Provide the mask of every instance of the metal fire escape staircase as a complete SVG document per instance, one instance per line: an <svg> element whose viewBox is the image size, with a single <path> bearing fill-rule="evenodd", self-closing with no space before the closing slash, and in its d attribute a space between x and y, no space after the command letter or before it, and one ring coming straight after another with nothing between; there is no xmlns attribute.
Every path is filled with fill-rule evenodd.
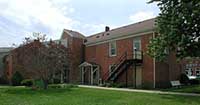
<svg viewBox="0 0 200 105"><path fill-rule="evenodd" d="M136 69L136 65L137 66L141 65L143 61L143 54L140 50L140 53L136 53L132 54L134 53L129 54L126 52L123 54L122 55L117 61L114 65L116 65L110 69L112 70L108 70L108 72L106 72L103 76L103 80L106 82L110 81L115 82L120 76L122 74L130 68L128 67L135 66Z"/></svg>

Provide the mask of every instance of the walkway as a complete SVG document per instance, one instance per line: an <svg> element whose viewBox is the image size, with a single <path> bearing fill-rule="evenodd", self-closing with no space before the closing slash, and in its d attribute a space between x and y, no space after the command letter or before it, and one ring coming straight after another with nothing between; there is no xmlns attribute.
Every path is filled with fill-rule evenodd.
<svg viewBox="0 0 200 105"><path fill-rule="evenodd" d="M190 96L200 96L200 94L191 93L187 93L173 92L168 92L153 90L146 90L134 89L120 88L116 88L104 87L94 86L82 85L78 85L79 87L88 88L98 89L109 90L123 91L130 92L135 92L148 93L163 94L171 95L175 95Z"/></svg>

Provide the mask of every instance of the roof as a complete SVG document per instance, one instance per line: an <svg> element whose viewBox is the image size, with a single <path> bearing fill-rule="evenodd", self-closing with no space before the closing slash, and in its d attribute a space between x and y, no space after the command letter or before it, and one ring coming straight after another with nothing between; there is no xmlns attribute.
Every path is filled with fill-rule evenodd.
<svg viewBox="0 0 200 105"><path fill-rule="evenodd" d="M157 18L152 18L154 19L151 19L140 22L129 25L114 29L111 30L106 32L103 32L89 36L88 38L87 36L87 42L85 43L86 45L95 43L108 40L110 39L114 39L120 37L131 35L137 34L145 32L153 31L155 28L155 19Z"/></svg>
<svg viewBox="0 0 200 105"><path fill-rule="evenodd" d="M11 50L14 48L10 47L0 47L0 53L12 51Z"/></svg>
<svg viewBox="0 0 200 105"><path fill-rule="evenodd" d="M76 31L68 30L69 29L65 29L64 28L63 33L65 32L71 36L72 37L79 38L83 38L84 40L85 36L84 35Z"/></svg>

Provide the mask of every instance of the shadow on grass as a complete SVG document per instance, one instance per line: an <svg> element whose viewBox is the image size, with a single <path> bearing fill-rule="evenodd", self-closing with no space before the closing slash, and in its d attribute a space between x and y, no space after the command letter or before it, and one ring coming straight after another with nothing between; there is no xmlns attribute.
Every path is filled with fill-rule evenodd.
<svg viewBox="0 0 200 105"><path fill-rule="evenodd" d="M161 95L161 99L162 98L165 100L175 101L181 103L189 105L192 103L200 103L199 97L200 99L200 97L196 96L188 96L174 95L163 95L165 94Z"/></svg>
<svg viewBox="0 0 200 105"><path fill-rule="evenodd" d="M183 86L180 88L175 88L163 89L160 91L165 91L178 92L189 93L193 93L200 94L200 85L194 85L190 86Z"/></svg>
<svg viewBox="0 0 200 105"><path fill-rule="evenodd" d="M54 94L58 94L71 91L73 89L69 88L64 88L54 89L50 88L46 90L42 89L38 90L33 90L30 88L26 87L24 88L12 88L6 89L5 88L4 93L10 94L21 95L31 95L44 94L49 95Z"/></svg>

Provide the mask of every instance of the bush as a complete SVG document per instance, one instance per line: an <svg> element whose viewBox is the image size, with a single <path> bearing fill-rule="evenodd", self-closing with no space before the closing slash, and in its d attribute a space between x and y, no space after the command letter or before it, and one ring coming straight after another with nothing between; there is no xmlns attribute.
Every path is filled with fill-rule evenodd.
<svg viewBox="0 0 200 105"><path fill-rule="evenodd" d="M23 81L23 77L17 70L14 75L12 77L12 85L15 86L20 86L21 84L22 79Z"/></svg>
<svg viewBox="0 0 200 105"><path fill-rule="evenodd" d="M0 77L0 84L4 84L2 85L8 84L8 82L6 78L4 77Z"/></svg>
<svg viewBox="0 0 200 105"><path fill-rule="evenodd" d="M58 88L62 88L62 86L58 84L52 84L47 87L55 89Z"/></svg>
<svg viewBox="0 0 200 105"><path fill-rule="evenodd" d="M187 75L183 73L182 75L181 73L181 77L180 81L182 84L189 85L195 85L200 83L200 80L196 79L192 79L190 80Z"/></svg>
<svg viewBox="0 0 200 105"><path fill-rule="evenodd" d="M106 87L121 88L126 87L126 85L125 84L115 83L105 83L105 84L101 86Z"/></svg>
<svg viewBox="0 0 200 105"><path fill-rule="evenodd" d="M112 84L111 85L111 86L117 88L122 88L127 86L124 84L118 83L114 83Z"/></svg>
<svg viewBox="0 0 200 105"><path fill-rule="evenodd" d="M180 79L180 81L181 83L186 85L190 84L189 81L189 80L188 76L184 73L182 73Z"/></svg>
<svg viewBox="0 0 200 105"><path fill-rule="evenodd" d="M79 86L72 84L61 84L62 88L75 88Z"/></svg>
<svg viewBox="0 0 200 105"><path fill-rule="evenodd" d="M40 79L36 80L34 80L33 84L33 88L36 89L40 89L44 88L44 82Z"/></svg>
<svg viewBox="0 0 200 105"><path fill-rule="evenodd" d="M199 80L195 79L194 80L190 80L190 84L193 85L198 85L200 82Z"/></svg>
<svg viewBox="0 0 200 105"><path fill-rule="evenodd" d="M26 79L22 81L21 80L21 85L23 85L29 87L33 86L34 82L34 80L32 79Z"/></svg>
<svg viewBox="0 0 200 105"><path fill-rule="evenodd" d="M56 78L54 78L54 83L52 84L60 84L61 83L60 79Z"/></svg>
<svg viewBox="0 0 200 105"><path fill-rule="evenodd" d="M63 88L67 89L68 88L72 88L77 87L77 85L69 84L52 84L47 87L55 89L58 88Z"/></svg>

